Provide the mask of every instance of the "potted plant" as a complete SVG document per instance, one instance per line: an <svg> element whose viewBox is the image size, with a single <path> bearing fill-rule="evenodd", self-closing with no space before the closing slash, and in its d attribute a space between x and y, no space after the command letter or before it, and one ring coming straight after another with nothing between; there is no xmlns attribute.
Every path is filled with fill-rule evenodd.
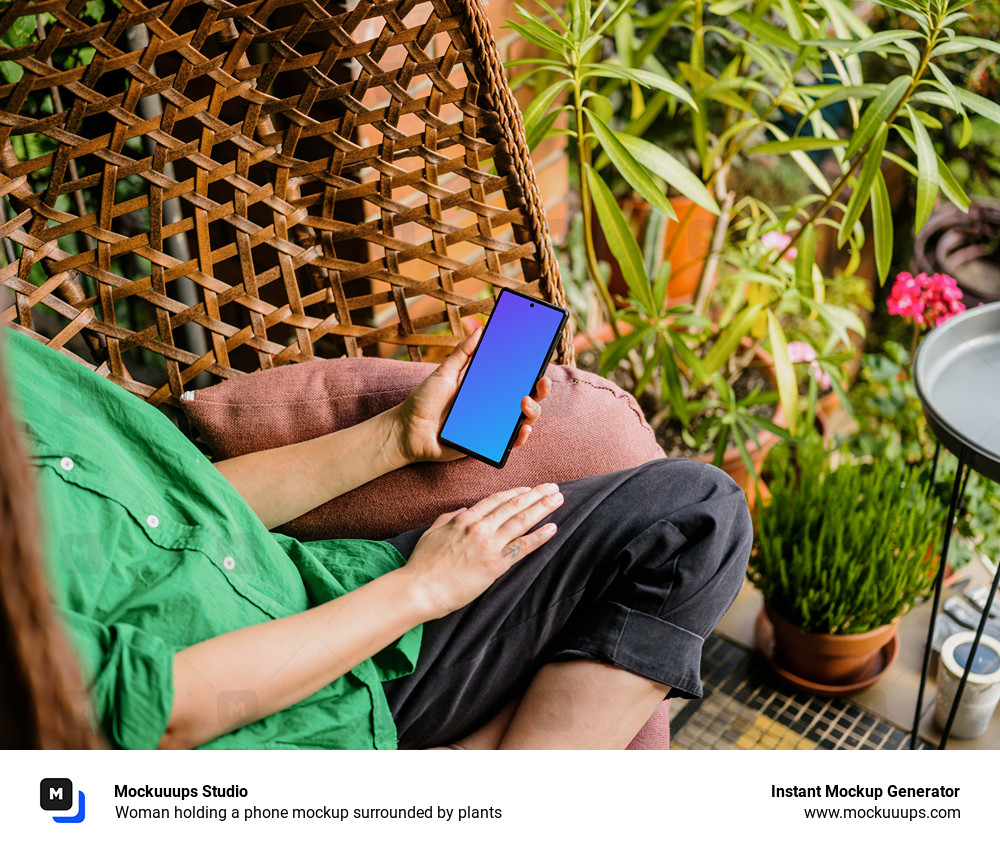
<svg viewBox="0 0 1000 850"><path fill-rule="evenodd" d="M803 404L787 343L802 340L827 357L830 334L847 346L866 331L853 306L828 297L857 268L864 243L873 244L878 276L887 277L892 259L894 214L881 167L888 160L915 177L914 225L923 227L940 192L961 206L968 201L934 148L928 131L939 123L928 111L947 105L958 121L973 116L1000 124L1000 109L980 96L962 89L936 71L954 43L951 27L965 17L962 0L897 0L912 26L873 32L843 0L811 0L790 6L775 0L674 0L644 17L633 14L635 0L569 0L562 14L543 3L544 17L524 11L512 27L547 51L543 58L524 60L540 94L525 114L529 141L562 135L581 202L581 263L566 277L593 288L610 339L601 355L601 371L623 370L637 396L651 387L660 407L652 416L674 421L690 451L720 461L728 449L759 443L772 417L743 403L738 392L767 353L774 386L758 389L758 398L774 391L786 424L780 435L797 435ZM668 299L672 270L667 263L650 264L612 190L625 186L665 216L677 215L667 197L672 189L719 213L693 304L679 306ZM776 159L800 168L809 186L776 203L737 194L732 177L740 163L749 170ZM822 232L831 231L850 257L846 270L825 276L816 261ZM595 228L600 230L621 270L627 293L615 301L595 249ZM663 123L678 125L694 152L668 151L652 140ZM677 40L686 52L675 73L658 55L655 46ZM807 332L795 326L794 317L809 316L822 327ZM970 37L959 48L982 52L988 48ZM886 57L900 66L884 74Z"/></svg>
<svg viewBox="0 0 1000 850"><path fill-rule="evenodd" d="M882 459L866 464L843 462L834 469L818 439L801 442L792 453L787 447L771 455L771 502L758 513L757 540L748 572L751 582L764 594L767 630L758 635L773 633L773 648L764 645L778 671L807 688L837 687L846 689L873 681L885 665L884 649L894 639L899 619L930 586L929 552L935 538L940 507L918 469Z"/></svg>

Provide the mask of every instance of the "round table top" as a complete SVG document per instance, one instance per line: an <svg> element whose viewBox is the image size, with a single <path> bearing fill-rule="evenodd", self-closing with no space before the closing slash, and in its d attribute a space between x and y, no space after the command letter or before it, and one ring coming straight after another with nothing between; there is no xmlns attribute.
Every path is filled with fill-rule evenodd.
<svg viewBox="0 0 1000 850"><path fill-rule="evenodd" d="M1000 301L969 310L947 321L927 334L918 348L913 365L914 382L929 425L942 444L981 474L995 481L1000 481Z"/></svg>

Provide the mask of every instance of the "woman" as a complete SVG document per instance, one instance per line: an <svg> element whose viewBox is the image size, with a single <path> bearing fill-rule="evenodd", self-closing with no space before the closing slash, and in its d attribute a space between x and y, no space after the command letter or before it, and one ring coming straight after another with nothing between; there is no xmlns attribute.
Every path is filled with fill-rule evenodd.
<svg viewBox="0 0 1000 850"><path fill-rule="evenodd" d="M752 539L743 493L717 469L693 461L665 460L624 472L498 493L389 541L299 541L266 531L408 462L446 462L461 455L437 443L441 421L478 339L470 337L399 406L359 425L306 442L210 464L159 412L65 356L10 330L4 332L8 377L19 391L19 410L36 470L51 580L103 733L111 744L123 747L377 747L624 748L666 694L699 697L700 644L737 595ZM541 405L526 396L517 447L527 440ZM544 401L550 384L543 378L535 396Z"/></svg>

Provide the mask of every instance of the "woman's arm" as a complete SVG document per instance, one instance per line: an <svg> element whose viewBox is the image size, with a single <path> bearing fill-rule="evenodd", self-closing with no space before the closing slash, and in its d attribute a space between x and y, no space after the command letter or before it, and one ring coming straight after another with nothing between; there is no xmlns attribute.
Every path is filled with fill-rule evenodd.
<svg viewBox="0 0 1000 850"><path fill-rule="evenodd" d="M511 566L551 538L556 528L550 523L525 533L561 505L562 497L554 483L532 488L520 488L489 496L472 507L441 516L423 533L406 565L343 596L305 612L220 635L180 651L174 656L174 701L160 748L191 748L207 742L227 732L295 704L346 673L419 623L440 617L472 601ZM229 691L249 691L257 695L252 714L241 718L235 726L217 710L219 694Z"/></svg>
<svg viewBox="0 0 1000 850"><path fill-rule="evenodd" d="M220 461L214 465L243 496L268 528L279 526L338 496L405 465L420 461L444 461L459 458L462 454L438 443L437 439L443 420L482 331L478 330L453 351L447 359L398 406L354 426L307 441ZM526 396L521 402L525 420L513 446L523 446L541 409L536 400ZM544 377L536 389L536 399L541 400L548 396L552 383Z"/></svg>

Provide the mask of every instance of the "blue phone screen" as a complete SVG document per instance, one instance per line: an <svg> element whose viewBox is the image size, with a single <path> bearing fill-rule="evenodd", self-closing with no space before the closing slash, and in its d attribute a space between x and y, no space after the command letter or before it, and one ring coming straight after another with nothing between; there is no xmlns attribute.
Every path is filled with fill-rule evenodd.
<svg viewBox="0 0 1000 850"><path fill-rule="evenodd" d="M498 463L502 459L521 414L520 404L523 397L531 393L540 370L546 361L564 315L561 311L504 290L499 297L441 433L443 438L454 444Z"/></svg>

